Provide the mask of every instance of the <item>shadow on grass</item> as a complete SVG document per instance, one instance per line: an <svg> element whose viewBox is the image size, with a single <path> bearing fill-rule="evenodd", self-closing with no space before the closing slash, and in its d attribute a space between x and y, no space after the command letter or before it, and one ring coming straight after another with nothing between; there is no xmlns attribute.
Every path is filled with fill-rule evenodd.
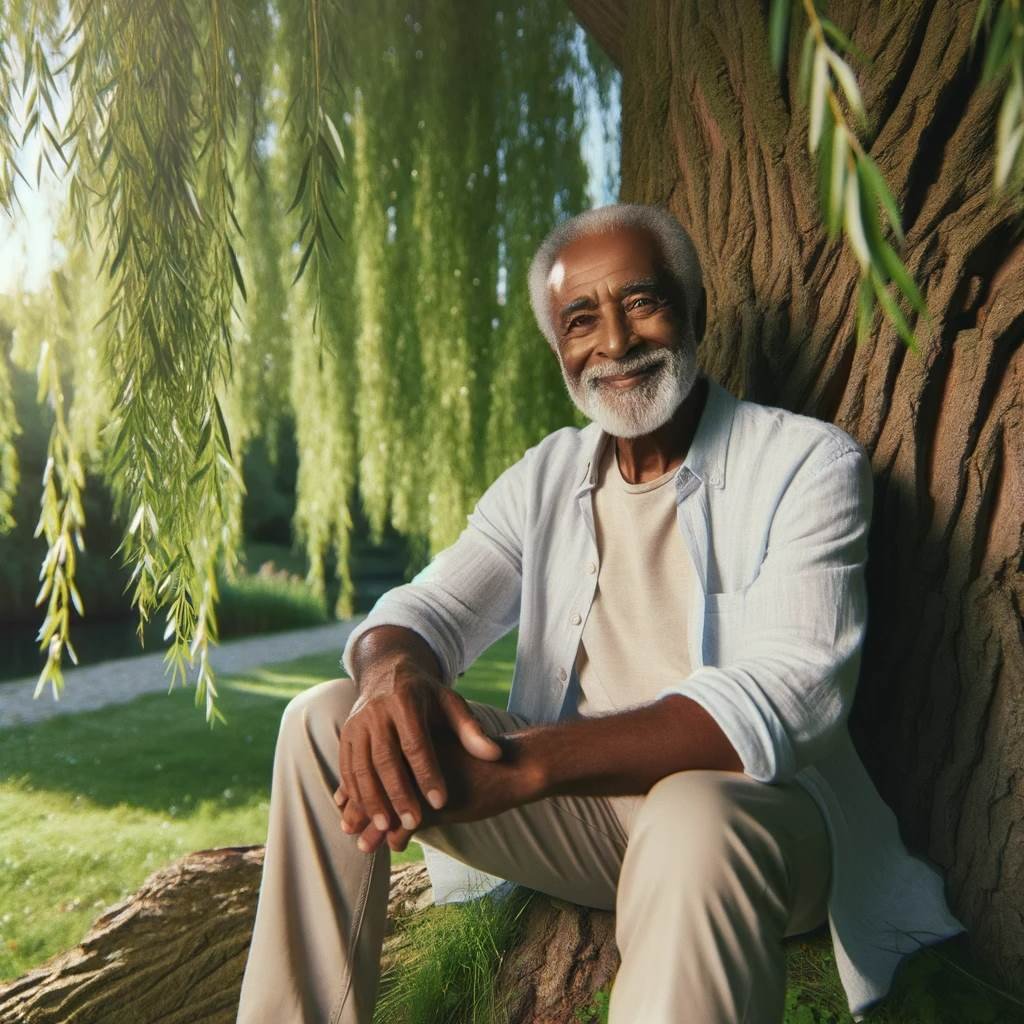
<svg viewBox="0 0 1024 1024"><path fill-rule="evenodd" d="M1024 1024L1024 1009L996 983L987 980L987 971L973 958L967 935L959 935L919 950L905 958L898 967L889 994L865 1012L864 1024ZM848 1024L852 1021L835 964L830 934L826 925L813 932L785 939L787 982L785 1024Z"/></svg>

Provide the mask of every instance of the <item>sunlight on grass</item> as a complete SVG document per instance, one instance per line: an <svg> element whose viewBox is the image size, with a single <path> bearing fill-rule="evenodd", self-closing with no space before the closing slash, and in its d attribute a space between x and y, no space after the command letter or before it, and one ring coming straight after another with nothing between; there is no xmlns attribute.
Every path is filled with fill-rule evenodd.
<svg viewBox="0 0 1024 1024"><path fill-rule="evenodd" d="M149 874L189 852L212 847L261 844L265 840L273 750L281 714L287 701L310 685L345 675L339 664L340 651L330 651L220 679L222 706L229 723L211 730L192 705L192 690L143 696L129 703L0 732L0 979L12 978L78 942L100 912L135 891ZM470 698L505 705L516 643L512 633L460 681L459 690ZM422 848L413 842L404 853L393 855L393 863L422 859Z"/></svg>

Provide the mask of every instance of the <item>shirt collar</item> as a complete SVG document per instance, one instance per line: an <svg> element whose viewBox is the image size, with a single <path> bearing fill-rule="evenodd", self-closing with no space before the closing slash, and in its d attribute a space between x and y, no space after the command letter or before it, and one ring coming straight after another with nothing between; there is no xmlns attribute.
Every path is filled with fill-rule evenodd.
<svg viewBox="0 0 1024 1024"><path fill-rule="evenodd" d="M724 487L727 452L738 400L711 378L706 378L708 383L708 395L691 444L677 475L684 469L703 482L719 488ZM592 421L581 432L582 442L575 480L576 487L594 486L603 445L612 437L597 423Z"/></svg>

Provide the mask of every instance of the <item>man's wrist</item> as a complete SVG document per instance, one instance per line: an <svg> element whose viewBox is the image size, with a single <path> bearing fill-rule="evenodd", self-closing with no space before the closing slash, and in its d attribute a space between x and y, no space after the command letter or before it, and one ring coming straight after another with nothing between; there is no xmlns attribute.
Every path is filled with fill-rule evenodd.
<svg viewBox="0 0 1024 1024"><path fill-rule="evenodd" d="M504 751L503 759L516 767L522 784L521 803L530 802L548 797L553 779L553 764L540 727L534 726L499 735L498 740Z"/></svg>
<svg viewBox="0 0 1024 1024"><path fill-rule="evenodd" d="M353 675L360 692L381 685L388 687L397 679L412 674L430 678L440 685L445 685L443 669L437 656L421 635L406 627L384 624L370 628L357 640L352 653Z"/></svg>

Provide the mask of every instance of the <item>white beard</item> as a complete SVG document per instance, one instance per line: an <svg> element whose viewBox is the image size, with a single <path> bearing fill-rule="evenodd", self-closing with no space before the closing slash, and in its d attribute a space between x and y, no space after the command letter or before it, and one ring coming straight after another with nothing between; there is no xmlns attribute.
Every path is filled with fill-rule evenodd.
<svg viewBox="0 0 1024 1024"><path fill-rule="evenodd" d="M650 351L630 358L624 366L608 366L584 371L577 380L570 378L559 355L559 363L570 398L579 410L613 436L631 438L649 434L668 421L690 393L699 376L695 345L688 334L676 348ZM652 373L626 389L596 383L601 377L618 375L631 370L656 365L660 367Z"/></svg>

